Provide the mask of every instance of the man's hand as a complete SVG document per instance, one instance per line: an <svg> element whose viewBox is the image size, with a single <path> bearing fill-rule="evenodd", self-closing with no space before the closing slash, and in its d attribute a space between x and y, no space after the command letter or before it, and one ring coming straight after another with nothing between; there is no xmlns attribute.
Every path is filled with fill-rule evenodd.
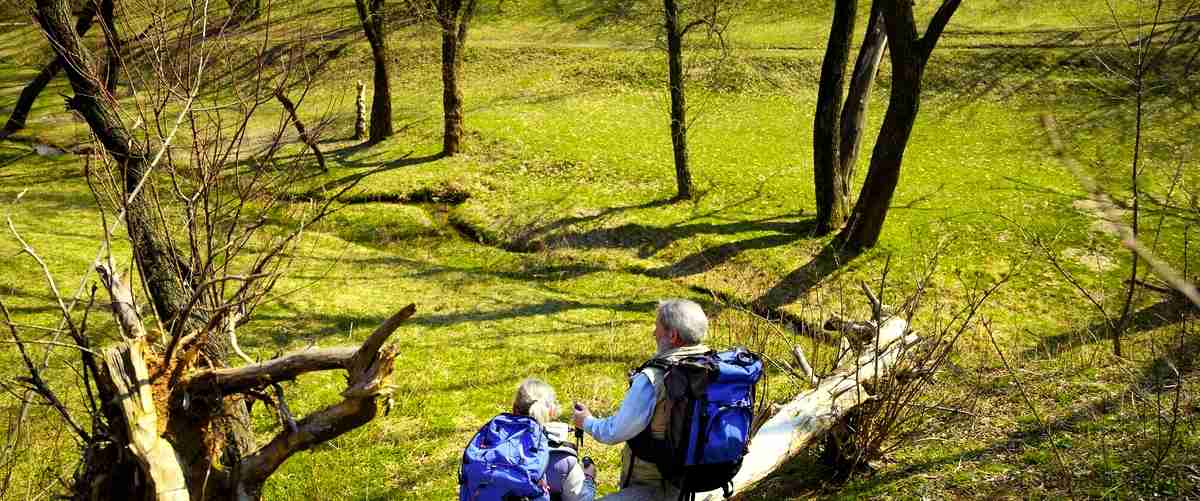
<svg viewBox="0 0 1200 501"><path fill-rule="evenodd" d="M587 418L591 417L591 413L586 406L580 403L574 403L573 420L576 428L582 429Z"/></svg>

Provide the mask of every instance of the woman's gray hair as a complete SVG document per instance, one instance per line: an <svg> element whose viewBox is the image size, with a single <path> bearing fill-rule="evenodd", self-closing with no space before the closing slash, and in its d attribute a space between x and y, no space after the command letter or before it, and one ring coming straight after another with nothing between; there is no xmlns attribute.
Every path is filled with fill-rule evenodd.
<svg viewBox="0 0 1200 501"><path fill-rule="evenodd" d="M657 312L657 321L666 329L676 331L686 346L702 344L707 337L708 325L708 320L701 306L695 302L683 299L659 300Z"/></svg>
<svg viewBox="0 0 1200 501"><path fill-rule="evenodd" d="M542 380L534 378L526 378L518 387L513 404L513 413L519 415L530 416L540 423L545 424L553 420L552 412L557 406L556 395L552 386Z"/></svg>

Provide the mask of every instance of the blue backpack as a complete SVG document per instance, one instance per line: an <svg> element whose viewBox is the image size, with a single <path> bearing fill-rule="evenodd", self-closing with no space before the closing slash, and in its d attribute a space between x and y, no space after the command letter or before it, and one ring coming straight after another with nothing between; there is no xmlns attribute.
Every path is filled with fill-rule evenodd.
<svg viewBox="0 0 1200 501"><path fill-rule="evenodd" d="M752 427L757 383L764 372L761 357L741 347L728 351L687 357L673 362L655 358L639 368L656 367L665 371L664 383L667 394L665 411L669 413L668 426L664 439L655 439L648 428L629 442L635 456L656 464L663 476L680 490L680 500L694 498L694 494L721 488L727 498L732 494L731 481L739 470L746 452Z"/></svg>
<svg viewBox="0 0 1200 501"><path fill-rule="evenodd" d="M459 478L460 488L459 501L513 501L517 500L548 501L550 497L543 487L543 477L549 461L549 447L546 434L542 426L530 417L505 413L497 416L482 427L470 441L463 455Z"/></svg>

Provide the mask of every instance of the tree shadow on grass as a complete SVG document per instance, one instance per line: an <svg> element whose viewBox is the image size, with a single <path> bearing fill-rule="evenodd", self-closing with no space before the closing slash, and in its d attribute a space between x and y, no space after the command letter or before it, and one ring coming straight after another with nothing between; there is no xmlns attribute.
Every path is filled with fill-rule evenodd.
<svg viewBox="0 0 1200 501"><path fill-rule="evenodd" d="M699 222L687 222L718 213L729 208L723 208L708 214L693 217L684 222L663 226L631 223L582 231L555 232L560 229L583 223L597 222L624 211L654 208L672 204L672 200L664 199L631 206L614 207L592 215L563 218L525 232L515 245L519 248L544 247L559 249L636 249L638 258L649 258L676 242L702 235L735 235L743 233L773 232L766 235L723 243L697 251L672 264L647 270L646 275L662 278L677 278L706 272L749 250L772 248L793 243L809 234L815 226L812 220L797 222L787 219L788 215L779 215L746 221L740 220L719 223ZM529 244L540 240L541 245Z"/></svg>
<svg viewBox="0 0 1200 501"><path fill-rule="evenodd" d="M269 344L278 349L282 349L300 340L314 341L349 332L351 328L370 329L383 322L384 317L376 315L358 315L342 313L321 313L305 311L285 302L281 302L277 305L286 312L282 314L264 313L256 314L254 320L258 323L270 323L273 327L266 336L249 337L242 342L245 347L264 347ZM539 303L520 304L505 308L444 313L416 314L407 324L429 328L454 326L465 323L492 322L524 318L549 316L576 310L599 309L610 311L652 313L658 304L654 301L627 301L623 303L592 303L569 300L548 299ZM482 339L498 340L510 337L519 337L535 334L527 331L502 331ZM609 323L598 323L595 327L607 326Z"/></svg>
<svg viewBox="0 0 1200 501"><path fill-rule="evenodd" d="M676 278L703 273L715 268L748 250L759 250L791 244L811 233L815 227L815 219L809 219L799 223L779 221L778 217L763 220L715 225L703 224L685 225L683 235L690 236L695 233L740 233L768 229L777 233L730 242L706 248L690 255L671 265L652 269L647 271L649 275L662 278Z"/></svg>
<svg viewBox="0 0 1200 501"><path fill-rule="evenodd" d="M327 181L307 191L301 196L318 197L323 193L338 190L348 185L354 184L374 175L401 168L435 161L444 157L441 153L437 153L418 157L412 157L411 152L399 158L380 163L354 162L342 160L342 164L351 167L372 167L368 170L350 174ZM364 147L356 145L333 153L342 159L343 151L356 148L360 149Z"/></svg>
<svg viewBox="0 0 1200 501"><path fill-rule="evenodd" d="M775 312L780 308L792 303L837 271L855 259L858 254L841 250L839 245L835 242L831 242L807 263L784 277L774 286L751 303L754 309L764 312ZM778 313L773 313L771 317L778 317Z"/></svg>
<svg viewBox="0 0 1200 501"><path fill-rule="evenodd" d="M1130 320L1130 330L1126 335L1144 332L1179 323L1191 319L1200 318L1200 311L1185 300L1168 298L1133 313ZM1017 359L1026 359L1040 357L1054 357L1062 352L1107 339L1097 336L1104 336L1109 330L1108 324L1103 319L1092 323L1086 327L1046 337L1040 340L1037 345L1026 350Z"/></svg>

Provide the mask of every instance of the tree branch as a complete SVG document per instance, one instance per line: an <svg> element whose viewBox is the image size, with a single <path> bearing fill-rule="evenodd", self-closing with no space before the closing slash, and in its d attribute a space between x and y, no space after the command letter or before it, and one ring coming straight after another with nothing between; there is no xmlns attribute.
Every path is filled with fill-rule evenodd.
<svg viewBox="0 0 1200 501"><path fill-rule="evenodd" d="M380 325L359 347L341 347L307 350L288 354L263 362L238 367L207 369L188 376L181 386L185 391L200 392L217 391L222 396L260 388L284 381L292 380L304 373L345 368L352 376L362 373L378 360L381 346L397 327L415 312L415 305L410 304Z"/></svg>
<svg viewBox="0 0 1200 501"><path fill-rule="evenodd" d="M109 264L101 264L95 267L101 282L107 291L111 299L111 308L115 318L120 326L127 339L137 339L146 337L145 329L136 310L132 289L129 283Z"/></svg>
<svg viewBox="0 0 1200 501"><path fill-rule="evenodd" d="M961 0L944 0L939 8L931 20L928 27L918 43L922 51L922 55L923 59L927 59L934 49L945 28L961 3Z"/></svg>
<svg viewBox="0 0 1200 501"><path fill-rule="evenodd" d="M28 383L36 393L42 396L50 405L56 409L73 432L85 443L90 442L90 437L74 420L64 405L49 387L42 378L40 372L28 355L25 349L24 343L20 338L15 326L12 322L7 307L0 300L0 311L3 315L5 324L9 327L12 338L29 373L29 377L17 379Z"/></svg>
<svg viewBox="0 0 1200 501"><path fill-rule="evenodd" d="M390 385L387 381L394 367L394 360L398 350L394 346L382 349L382 345L401 323L415 313L415 305L410 304L387 320L373 332L357 351L346 358L346 367L349 373L348 388L342 392L343 400L307 416L296 424L280 432L266 445L242 460L236 495L251 495L260 492L262 484L283 462L293 454L310 448L369 422L377 413L375 397L388 391Z"/></svg>

